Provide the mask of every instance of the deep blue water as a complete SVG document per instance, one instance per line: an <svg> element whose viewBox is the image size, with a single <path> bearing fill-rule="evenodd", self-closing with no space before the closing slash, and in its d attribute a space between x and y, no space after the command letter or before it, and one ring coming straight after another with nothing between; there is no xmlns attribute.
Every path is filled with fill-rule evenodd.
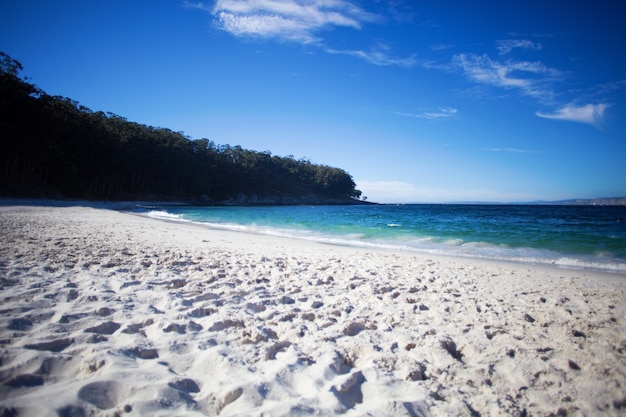
<svg viewBox="0 0 626 417"><path fill-rule="evenodd" d="M620 206L487 205L420 205L313 206L223 207L161 207L149 212L150 216L203 223L222 228L306 239L335 244L368 247L534 263L551 264L565 267L598 269L626 274L626 207Z"/></svg>

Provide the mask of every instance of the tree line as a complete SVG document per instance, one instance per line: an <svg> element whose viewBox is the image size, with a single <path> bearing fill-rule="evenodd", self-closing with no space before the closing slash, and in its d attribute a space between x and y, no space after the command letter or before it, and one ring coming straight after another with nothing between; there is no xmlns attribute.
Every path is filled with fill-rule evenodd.
<svg viewBox="0 0 626 417"><path fill-rule="evenodd" d="M361 194L350 175L343 169L312 163L308 160L277 156L270 153L247 150L239 146L219 145L207 139L193 140L183 133L136 123L114 114L91 110L69 98L49 95L21 77L22 64L0 51L0 194L7 196L23 196L81 198L96 200L153 199L213 202L296 202L300 201L337 202L357 202Z"/></svg>

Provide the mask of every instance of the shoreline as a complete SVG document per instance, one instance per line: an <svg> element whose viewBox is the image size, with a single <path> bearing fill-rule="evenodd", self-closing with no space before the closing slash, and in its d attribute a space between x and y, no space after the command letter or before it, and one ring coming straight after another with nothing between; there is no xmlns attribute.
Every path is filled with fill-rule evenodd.
<svg viewBox="0 0 626 417"><path fill-rule="evenodd" d="M583 262L589 262L563 253L560 259L547 259L543 260L533 259L515 259L504 257L499 257L482 256L474 254L452 253L424 250L408 247L380 246L366 242L334 241L322 238L311 238L289 235L259 232L251 229L222 227L195 221L171 219L146 215L137 211L139 209L154 209L158 207L169 207L192 206L189 202L177 201L115 201L63 200L32 198L0 198L0 207L20 206L33 207L86 207L95 209L112 210L136 215L158 221L170 222L176 224L189 224L218 231L235 232L258 236L301 241L341 248L352 248L369 251L376 251L430 257L440 257L446 259L457 259L462 261L512 264L513 266L567 270L603 274L626 278L626 272L623 268L626 264L601 263L597 265L593 261L590 265ZM567 260L569 263L557 263L562 259ZM224 204L210 207L228 207Z"/></svg>
<svg viewBox="0 0 626 417"><path fill-rule="evenodd" d="M370 252L377 252L401 256L415 256L421 258L432 258L442 262L450 261L455 262L465 262L490 267L496 267L502 265L517 269L531 268L539 271L568 271L574 273L588 273L594 275L594 279L626 281L626 272L619 271L612 269L604 269L597 267L582 266L578 267L545 262L546 263L505 259L499 259L469 255L437 253L429 253L415 249L401 249L361 245L357 243L340 243L328 241L273 234L248 230L239 230L226 227L219 227L209 224L184 220L170 219L162 217L154 217L122 210L122 212L128 214L174 225L186 225L221 232L253 236L263 239L275 239L288 242L300 242L304 245L311 245L311 249L317 246L332 248L339 250L350 250Z"/></svg>
<svg viewBox="0 0 626 417"><path fill-rule="evenodd" d="M625 275L536 265L338 246L274 236L222 230L188 223L168 222L130 213L87 207L13 206L0 201L0 258L2 310L0 316L0 410L18 415L140 415L336 415L549 415L622 415L626 409L626 398L621 389L626 383L626 284Z"/></svg>
<svg viewBox="0 0 626 417"><path fill-rule="evenodd" d="M289 230L266 228L266 230L258 230L250 225L227 225L207 223L179 218L166 212L162 215L151 215L147 213L134 212L132 213L152 219L180 224L190 224L211 229L261 236L275 237L327 245L339 248L352 248L364 250L432 257L441 257L449 259L470 260L501 263L509 263L513 265L553 268L568 270L594 272L626 277L626 261L616 261L609 262L597 260L592 260L585 256L577 257L573 255L561 254L557 257L551 258L534 257L526 258L514 258L503 256L480 255L476 253L446 253L446 249L427 249L408 246L391 242L381 241L352 240L341 236L323 235L314 236L301 234ZM144 208L156 208L156 206L138 206Z"/></svg>

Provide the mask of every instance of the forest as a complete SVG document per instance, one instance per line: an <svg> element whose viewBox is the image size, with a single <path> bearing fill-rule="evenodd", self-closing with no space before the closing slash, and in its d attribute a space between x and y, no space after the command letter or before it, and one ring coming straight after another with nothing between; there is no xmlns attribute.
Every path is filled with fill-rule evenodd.
<svg viewBox="0 0 626 417"><path fill-rule="evenodd" d="M49 95L19 75L23 69L21 63L0 51L0 196L109 200L147 200L184 201L202 204L342 204L363 202L351 175L342 169L313 163L308 160L277 156L270 153L247 150L239 146L219 145L208 139L192 139L181 132L135 123L115 114L92 110L69 98Z"/></svg>

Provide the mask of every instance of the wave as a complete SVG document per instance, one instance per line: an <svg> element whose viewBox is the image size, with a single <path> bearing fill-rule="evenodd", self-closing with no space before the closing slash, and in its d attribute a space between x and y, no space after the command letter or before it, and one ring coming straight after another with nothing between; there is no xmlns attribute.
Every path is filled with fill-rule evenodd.
<svg viewBox="0 0 626 417"><path fill-rule="evenodd" d="M185 221L181 216L167 212L168 211L156 210L152 210L145 212L141 211L137 212L146 216L157 219L170 220L176 220Z"/></svg>
<svg viewBox="0 0 626 417"><path fill-rule="evenodd" d="M563 257L558 259L554 263L554 265L570 269L585 269L602 271L622 274L626 273L626 262L602 262L591 260L578 259L578 258Z"/></svg>

